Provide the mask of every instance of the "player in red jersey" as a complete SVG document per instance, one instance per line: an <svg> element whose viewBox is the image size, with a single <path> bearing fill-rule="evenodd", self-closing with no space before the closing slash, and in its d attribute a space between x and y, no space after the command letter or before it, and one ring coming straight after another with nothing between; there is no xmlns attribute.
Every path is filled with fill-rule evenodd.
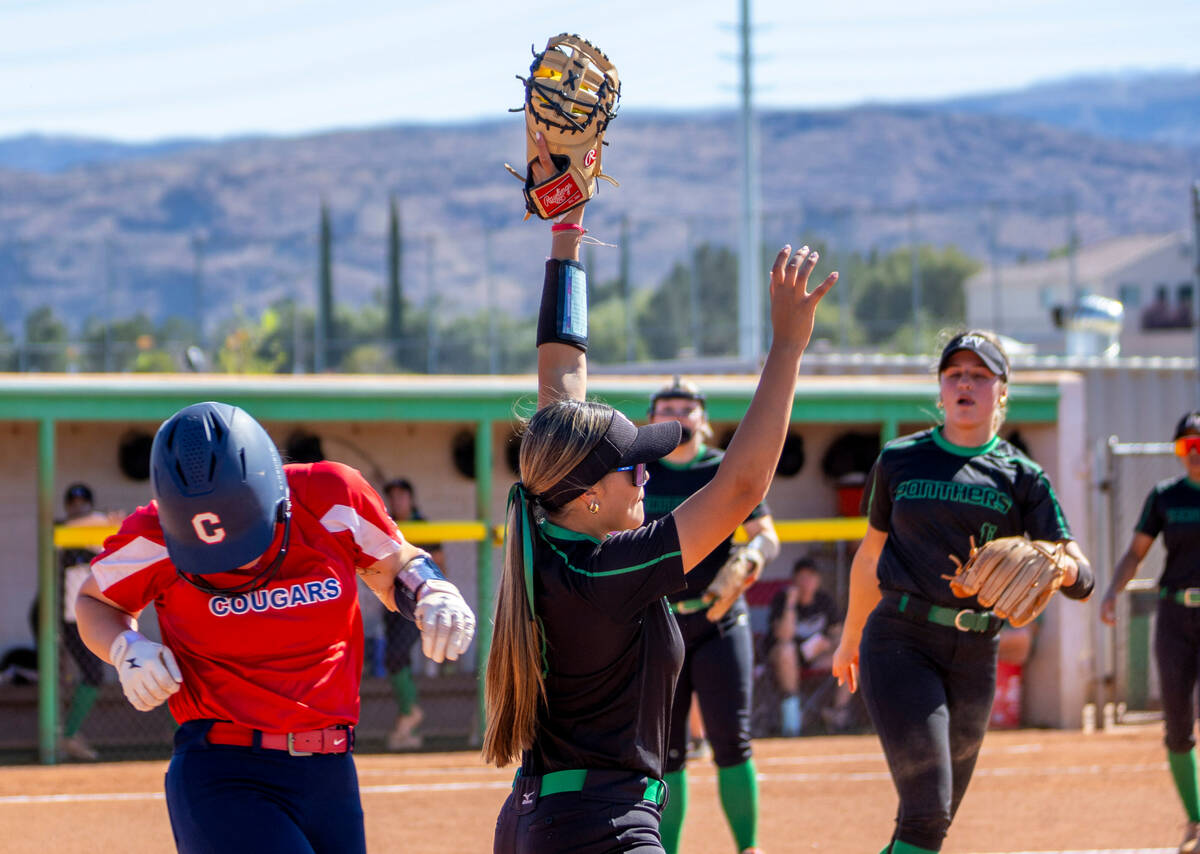
<svg viewBox="0 0 1200 854"><path fill-rule="evenodd" d="M153 501L129 516L96 559L76 605L81 636L94 652L116 666L125 695L135 707L146 712L166 701L180 726L166 777L167 804L178 850L184 854L365 852L363 815L351 750L358 716L363 641L355 575L360 575L387 606L413 618L421 630L424 653L434 660L455 659L465 651L474 633L474 614L424 551L404 541L378 495L355 469L333 462L283 466L271 438L253 418L235 406L208 402L186 407L160 426L151 451ZM163 641L155 643L136 631L138 614L153 601Z"/></svg>

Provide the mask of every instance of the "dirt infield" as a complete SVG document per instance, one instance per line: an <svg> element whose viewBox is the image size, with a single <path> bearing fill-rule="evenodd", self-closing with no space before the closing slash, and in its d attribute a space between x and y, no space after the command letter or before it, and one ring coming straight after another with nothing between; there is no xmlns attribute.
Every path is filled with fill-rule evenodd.
<svg viewBox="0 0 1200 854"><path fill-rule="evenodd" d="M1106 851L1175 849L1184 817L1170 781L1159 725L1145 725L1097 735L1033 730L989 733L973 783L945 846L947 852ZM761 792L761 843L768 854L814 851L876 854L890 836L896 798L875 737L874 736L759 740L755 745ZM9 854L77 854L81 852L173 852L162 787L165 762L0 768L0 849ZM407 755L366 755L357 757L370 852L477 854L490 851L495 818L513 773L484 767L474 752ZM714 768L708 762L692 769L689 808L682 848L688 854L731 854L734 848L717 801Z"/></svg>

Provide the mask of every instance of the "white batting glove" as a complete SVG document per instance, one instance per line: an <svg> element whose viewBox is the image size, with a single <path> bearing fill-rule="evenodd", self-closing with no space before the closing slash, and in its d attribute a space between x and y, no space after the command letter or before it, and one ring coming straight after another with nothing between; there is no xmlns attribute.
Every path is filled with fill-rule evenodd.
<svg viewBox="0 0 1200 854"><path fill-rule="evenodd" d="M455 585L442 579L432 579L423 583L415 611L415 621L421 632L423 655L434 661L455 660L467 650L475 632L475 616Z"/></svg>
<svg viewBox="0 0 1200 854"><path fill-rule="evenodd" d="M124 693L131 704L140 711L149 711L160 705L171 695L178 691L182 682L182 675L172 652L166 647L148 639L137 631L128 630L121 633L114 641L110 648L110 660L117 670Z"/></svg>

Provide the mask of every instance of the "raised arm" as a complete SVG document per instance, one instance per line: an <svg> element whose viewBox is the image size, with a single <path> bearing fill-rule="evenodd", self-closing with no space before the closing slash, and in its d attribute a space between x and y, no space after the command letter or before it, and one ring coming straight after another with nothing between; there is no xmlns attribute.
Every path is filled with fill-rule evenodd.
<svg viewBox="0 0 1200 854"><path fill-rule="evenodd" d="M538 408L563 398L582 400L586 397L586 339L587 335L586 286L580 259L579 247L583 236L582 223L585 204L566 213L552 228L552 239L538 322ZM544 138L539 134L537 138L539 157L531 166L535 183L539 183L554 174L555 170ZM562 335L564 318L580 335ZM571 270L564 270L559 261L573 262ZM570 294L570 289L582 285L582 293ZM581 304L583 310L581 318L575 311ZM576 303L570 304L567 297L573 297Z"/></svg>
<svg viewBox="0 0 1200 854"><path fill-rule="evenodd" d="M790 420L800 360L811 336L817 304L838 278L833 272L810 293L806 285L819 257L804 246L795 255L787 245L778 254L770 275L772 342L753 399L730 444L715 477L674 511L685 571L695 566L734 530L764 498L772 480Z"/></svg>

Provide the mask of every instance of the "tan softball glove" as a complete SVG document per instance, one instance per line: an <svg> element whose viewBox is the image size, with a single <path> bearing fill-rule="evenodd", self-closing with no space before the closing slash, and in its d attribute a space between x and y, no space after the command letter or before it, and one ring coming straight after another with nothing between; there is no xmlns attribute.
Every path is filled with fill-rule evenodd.
<svg viewBox="0 0 1200 854"><path fill-rule="evenodd" d="M704 601L711 603L706 612L709 621L715 622L725 615L745 590L756 582L766 561L758 550L743 546L734 548L724 564L701 596Z"/></svg>
<svg viewBox="0 0 1200 854"><path fill-rule="evenodd" d="M1028 539L1022 536L1009 536L990 541L978 547L971 541L971 550L965 562L951 555L958 568L953 576L948 576L952 592L959 598L975 596L983 607L990 608L1014 627L1023 626L1035 619L1045 608L1054 592L1060 588L1065 571L1065 548L1063 544Z"/></svg>
<svg viewBox="0 0 1200 854"><path fill-rule="evenodd" d="M553 219L586 202L595 194L597 177L616 185L616 181L600 171L604 131L616 114L621 86L616 69L604 53L579 35L561 34L551 38L543 52L535 53L528 78L518 77L525 83L525 105L512 112L523 111L526 119L527 154L524 175L505 163L509 172L524 182L527 214L535 214L543 219ZM531 165L538 157L536 135L540 132L545 139L557 172L543 181L534 184Z"/></svg>

